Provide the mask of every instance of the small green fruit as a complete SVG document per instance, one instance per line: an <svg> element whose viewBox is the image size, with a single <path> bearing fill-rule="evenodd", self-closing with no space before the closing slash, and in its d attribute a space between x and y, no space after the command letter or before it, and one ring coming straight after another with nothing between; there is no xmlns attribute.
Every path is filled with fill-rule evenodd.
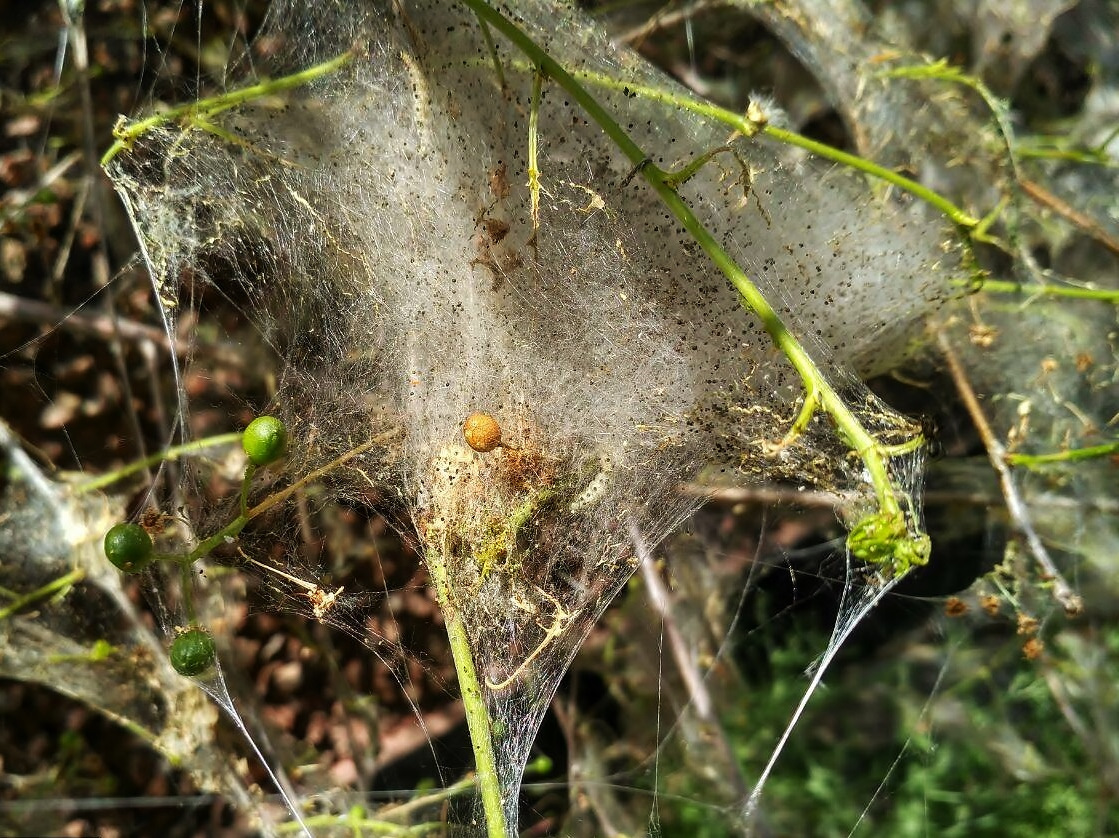
<svg viewBox="0 0 1119 838"><path fill-rule="evenodd" d="M282 421L271 416L265 415L253 420L246 429L242 438L242 446L250 461L257 466L265 466L278 460L285 452L287 444L287 429Z"/></svg>
<svg viewBox="0 0 1119 838"><path fill-rule="evenodd" d="M213 665L215 658L215 648L213 640L209 633L202 628L194 627L177 636L171 644L170 653L171 664L178 673L185 676L194 676L204 673Z"/></svg>
<svg viewBox="0 0 1119 838"><path fill-rule="evenodd" d="M136 523L120 523L113 526L106 534L104 540L104 551L107 558L120 570L130 573L140 572L151 560L153 549L153 543L148 533Z"/></svg>

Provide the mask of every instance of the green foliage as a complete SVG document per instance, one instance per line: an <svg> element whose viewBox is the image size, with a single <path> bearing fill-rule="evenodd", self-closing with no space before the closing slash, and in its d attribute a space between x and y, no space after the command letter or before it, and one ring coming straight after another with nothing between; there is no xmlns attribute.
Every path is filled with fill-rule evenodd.
<svg viewBox="0 0 1119 838"><path fill-rule="evenodd" d="M1119 626L1097 633L1081 631L1075 623L1053 628L1042 657L1026 660L1015 623L972 619L940 620L878 655L838 660L787 744L761 799L756 832L775 835L983 838L1076 838L1119 834L1119 811L1114 804L1114 756L1119 747L1105 709L1115 705L1110 686L1119 681ZM769 667L736 688L728 684L722 722L748 784L754 781L805 688L805 665L827 642L826 632L767 635ZM742 834L738 806L721 807L710 782L695 771L696 754L686 736L669 736L659 753L657 818L662 838L711 838Z"/></svg>
<svg viewBox="0 0 1119 838"><path fill-rule="evenodd" d="M826 836L877 835L918 838L931 835L959 838L1111 835L1119 829L1119 813L1107 805L1107 779L1094 766L1089 743L1074 735L1040 668L1046 663L1024 660L1015 634L962 653L966 660L943 660L940 672L929 671L926 654L849 665L815 698L767 786L761 812L773 834ZM824 637L807 638L773 654L774 676L766 695L755 695L725 720L748 777L755 774L803 687L806 655L827 641ZM725 835L714 827L688 831L704 814L682 811L680 830L665 831L664 835ZM1113 677L1119 675L1119 655L1112 654L1105 665ZM930 697L930 682L940 681ZM1119 641L1119 629L1109 635Z"/></svg>

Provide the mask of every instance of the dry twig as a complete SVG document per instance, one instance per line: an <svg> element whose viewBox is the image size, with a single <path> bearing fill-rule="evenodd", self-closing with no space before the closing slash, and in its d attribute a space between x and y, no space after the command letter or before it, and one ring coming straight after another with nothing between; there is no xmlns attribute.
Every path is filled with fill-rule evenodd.
<svg viewBox="0 0 1119 838"><path fill-rule="evenodd" d="M941 331L938 337L938 343L947 363L949 372L986 449L988 458L998 477L1013 531L1025 542L1041 569L1043 578L1052 583L1054 596L1070 617L1080 613L1083 606L1081 598L1072 589L1057 568L1033 526L1029 510L1019 492L1009 465L1005 448L994 435L963 367L951 346L945 333Z"/></svg>

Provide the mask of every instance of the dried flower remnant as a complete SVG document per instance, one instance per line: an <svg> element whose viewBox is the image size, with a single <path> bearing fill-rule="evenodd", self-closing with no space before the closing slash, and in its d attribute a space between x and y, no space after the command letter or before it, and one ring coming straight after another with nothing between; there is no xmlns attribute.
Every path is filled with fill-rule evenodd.
<svg viewBox="0 0 1119 838"><path fill-rule="evenodd" d="M965 615L969 609L967 603L958 597L954 596L948 599L945 605L945 614L949 617L955 618Z"/></svg>

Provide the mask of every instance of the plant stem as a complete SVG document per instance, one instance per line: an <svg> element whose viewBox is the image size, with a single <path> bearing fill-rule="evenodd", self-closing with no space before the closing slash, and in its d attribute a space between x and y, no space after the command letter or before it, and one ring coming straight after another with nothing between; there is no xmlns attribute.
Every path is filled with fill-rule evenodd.
<svg viewBox="0 0 1119 838"><path fill-rule="evenodd" d="M980 221L933 190L894 171L861 157L830 146L789 130L766 124L762 130L767 136L786 144L802 148L813 153L855 169L897 186L939 210L952 222L966 229L974 228Z"/></svg>
<svg viewBox="0 0 1119 838"><path fill-rule="evenodd" d="M194 441L171 447L107 473L77 484L73 489L74 494L82 494L101 489L140 471L165 461L176 460L183 455L197 452L209 448L237 442L241 437L241 432L231 432Z"/></svg>
<svg viewBox="0 0 1119 838"><path fill-rule="evenodd" d="M954 383L986 449L989 461L997 474L1013 529L1022 538L1041 570L1042 577L1052 585L1054 596L1070 617L1082 612L1083 602L1060 573L1036 531L1028 508L1019 491L1008 464L1008 455L991 428L979 400L961 363L955 353L945 331L940 330L937 339Z"/></svg>
<svg viewBox="0 0 1119 838"><path fill-rule="evenodd" d="M385 822L378 817L370 817L359 807L355 807L345 814L322 814L304 818L302 822L290 821L272 827L277 834L301 833L307 835L305 828L322 827L325 834L347 834L359 838L366 836L384 836L388 838L420 838L445 834L445 823L431 822L406 825ZM345 828L350 829L348 833L340 832ZM427 798L418 798L422 803Z"/></svg>
<svg viewBox="0 0 1119 838"><path fill-rule="evenodd" d="M51 596L79 582L85 578L85 571L80 568L75 568L66 574L33 591L19 597L0 610L0 620L6 619L29 605Z"/></svg>
<svg viewBox="0 0 1119 838"><path fill-rule="evenodd" d="M1119 304L1119 290L1111 289L1085 288L1054 284L1022 283L1006 280L984 279L975 284L970 280L962 280L960 284L970 286L975 285L979 291L1007 294L1017 294L1029 297L1036 296L1046 296L1093 300Z"/></svg>
<svg viewBox="0 0 1119 838"><path fill-rule="evenodd" d="M151 129L170 122L182 119L188 122L196 118L210 117L237 106L262 97L302 86L338 70L354 58L358 51L355 47L332 59L290 75L263 81L253 85L173 107L165 111L131 123L123 120L114 129L115 141L101 158L100 165L105 168L121 151L129 150L138 138Z"/></svg>
<svg viewBox="0 0 1119 838"><path fill-rule="evenodd" d="M760 132L779 142L804 149L816 155L860 171L896 186L933 206L961 228L972 229L980 221L938 193L920 183L862 157L812 139L791 130L780 128L736 112L711 103L690 98L678 92L644 85L629 83L597 73L579 71L573 75L599 86L616 90L624 90L650 100L674 106L723 123L746 137L752 137Z"/></svg>
<svg viewBox="0 0 1119 838"><path fill-rule="evenodd" d="M193 590L193 579L191 562L183 559L179 564L181 593L186 612L188 628L196 625L197 621L197 615L192 592Z"/></svg>
<svg viewBox="0 0 1119 838"><path fill-rule="evenodd" d="M348 451L281 490L270 495L254 507L244 510L247 503L246 488L243 484L240 501L241 507L244 511L217 532L202 541L189 553L184 556L160 556L159 559L173 559L188 565L207 555L219 545L236 537L250 521L285 500L301 488L339 467L348 461L377 445L383 444L401 432L398 427L377 436Z"/></svg>
<svg viewBox="0 0 1119 838"><path fill-rule="evenodd" d="M922 79L933 79L961 84L975 91L983 100L990 110L996 126L1004 141L1011 170L1016 180L1021 182L1022 176L1018 162L1017 143L1010 120L1010 109L1006 102L995 95L979 77L968 74L958 67L948 63L947 59L941 58L936 61L924 64L902 66L885 70L875 75L883 78Z"/></svg>
<svg viewBox="0 0 1119 838"><path fill-rule="evenodd" d="M206 556L218 546L236 537L249 522L250 518L246 513L238 516L217 532L202 541L189 553L183 557L174 557L185 567L189 567L195 561Z"/></svg>
<svg viewBox="0 0 1119 838"><path fill-rule="evenodd" d="M1005 455L1006 462L1015 466L1033 467L1057 463L1073 462L1104 457L1111 457L1119 455L1119 440L1109 443L1093 446L1043 454L1009 453Z"/></svg>
<svg viewBox="0 0 1119 838"><path fill-rule="evenodd" d="M862 459L872 483L881 512L890 515L900 515L901 511L880 445L866 430L835 391L759 289L707 230L668 182L669 174L652 163L646 154L583 86L525 33L483 0L461 0L478 16L509 39L541 72L550 77L570 95L640 172L675 217L734 286L746 304L758 317L773 341L789 360L810 393L815 393L821 406L832 417L841 438Z"/></svg>
<svg viewBox="0 0 1119 838"><path fill-rule="evenodd" d="M376 446L382 445L401 433L401 428L393 428L353 448L331 461L307 474L281 491L268 496L265 500L248 510L245 516L249 519L256 517L287 498L303 487L334 470L354 458Z"/></svg>
<svg viewBox="0 0 1119 838"><path fill-rule="evenodd" d="M471 644L460 610L456 604L444 553L433 549L428 551L425 559L435 590L437 601L444 618L467 720L475 758L476 778L483 805L489 838L505 838L509 834L506 824L499 779L497 774L490 719L474 663Z"/></svg>
<svg viewBox="0 0 1119 838"><path fill-rule="evenodd" d="M377 810L377 818L382 821L394 821L407 820L417 812L425 808L430 808L437 804L454 798L474 788L475 784L474 778L468 777L442 789L436 789L414 798L406 803L391 805Z"/></svg>

